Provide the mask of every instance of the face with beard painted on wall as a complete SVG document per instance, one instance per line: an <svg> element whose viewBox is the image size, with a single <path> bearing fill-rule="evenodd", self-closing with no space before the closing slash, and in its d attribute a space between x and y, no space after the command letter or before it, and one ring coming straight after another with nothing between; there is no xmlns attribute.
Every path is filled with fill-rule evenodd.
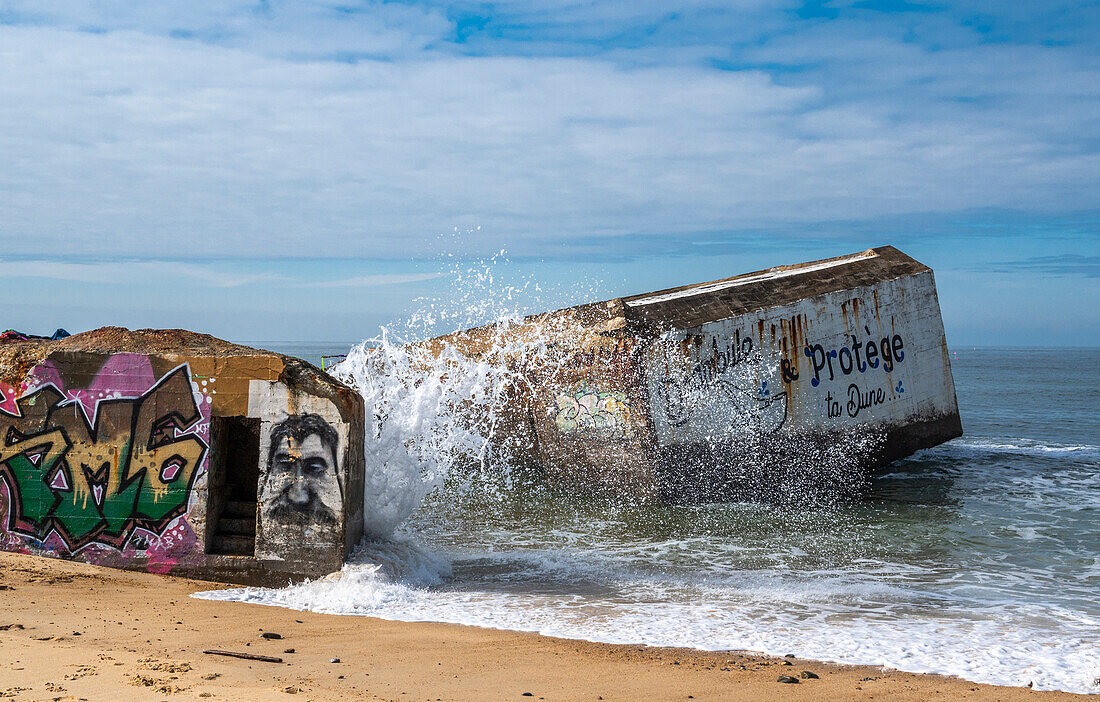
<svg viewBox="0 0 1100 702"><path fill-rule="evenodd" d="M271 435L267 469L262 500L265 520L280 526L311 526L334 527L338 524L337 512L342 506L342 491L337 472L337 432L317 414L293 415L274 428Z"/></svg>

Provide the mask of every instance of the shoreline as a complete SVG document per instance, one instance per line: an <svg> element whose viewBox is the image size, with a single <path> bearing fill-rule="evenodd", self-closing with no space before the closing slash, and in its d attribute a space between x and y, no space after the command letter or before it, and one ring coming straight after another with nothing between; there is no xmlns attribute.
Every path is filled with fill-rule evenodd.
<svg viewBox="0 0 1100 702"><path fill-rule="evenodd" d="M64 560L0 552L0 697L15 700L279 699L344 700L456 700L525 699L566 700L640 700L872 699L921 700L930 698L986 700L1049 699L1088 699L1093 696L973 683L959 678L766 656L761 654L601 643L454 624L397 622L365 616L329 615L262 605L195 599L191 593L233 585L103 568ZM280 664L203 654L210 648L283 658ZM795 676L797 685L777 682L779 675ZM280 634L277 640L262 639L261 632ZM803 670L820 677L800 679Z"/></svg>

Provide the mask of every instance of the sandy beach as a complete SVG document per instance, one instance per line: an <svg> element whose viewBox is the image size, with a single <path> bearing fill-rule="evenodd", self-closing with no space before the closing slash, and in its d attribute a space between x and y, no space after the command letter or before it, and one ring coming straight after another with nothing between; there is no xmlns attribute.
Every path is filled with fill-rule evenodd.
<svg viewBox="0 0 1100 702"><path fill-rule="evenodd" d="M523 700L763 700L1087 699L1083 696L976 684L959 679L745 654L598 644L519 633L431 623L398 623L365 617L333 616L253 605L197 600L189 594L225 585L102 568L77 563L0 552L0 698L19 700L269 700L286 698L313 700ZM205 654L210 648L282 658L279 664ZM797 684L777 682L785 674L800 680Z"/></svg>

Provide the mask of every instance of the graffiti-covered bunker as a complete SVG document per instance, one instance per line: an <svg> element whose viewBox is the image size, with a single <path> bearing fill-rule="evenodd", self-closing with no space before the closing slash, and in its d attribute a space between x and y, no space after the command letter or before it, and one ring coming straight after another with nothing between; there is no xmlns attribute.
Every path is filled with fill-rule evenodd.
<svg viewBox="0 0 1100 702"><path fill-rule="evenodd" d="M246 582L276 582L322 575L338 569L362 533L363 477L363 403L358 394L304 361L185 331L105 328L55 341L28 341L0 345L0 545L6 550L59 556L103 565Z"/></svg>
<svg viewBox="0 0 1100 702"><path fill-rule="evenodd" d="M825 479L847 471L866 471L962 434L946 342L932 270L890 246L836 258L778 267L721 280L595 303L530 317L504 334L541 341L549 351L524 359L511 416L498 440L513 460L534 464L561 486L573 490L652 495L672 501L738 498L747 490L765 489L794 474ZM485 353L485 338L501 331L487 326L445 338L471 357Z"/></svg>

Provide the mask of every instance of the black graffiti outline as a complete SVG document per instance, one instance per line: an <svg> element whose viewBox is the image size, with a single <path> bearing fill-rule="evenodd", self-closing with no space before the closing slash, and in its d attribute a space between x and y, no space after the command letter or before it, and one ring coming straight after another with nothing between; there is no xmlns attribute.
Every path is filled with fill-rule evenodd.
<svg viewBox="0 0 1100 702"><path fill-rule="evenodd" d="M161 538L174 520L186 513L193 489L209 452L209 444L192 429L204 419L191 391L189 364L184 363L169 371L139 396L102 398L96 400L92 419L88 417L87 409L79 399L69 399L51 382L16 400L16 415L0 409L0 419L26 419L25 405L38 407L39 395L50 390L55 399L45 406L40 431L25 435L12 425L4 438L4 447L57 432L64 441L64 446L49 466L36 465L54 500L39 524L25 517L18 481L8 461L22 455L34 455L44 444L37 444L4 459L0 464L0 479L7 484L9 497L9 515L7 531L42 541L47 539L51 531L57 533L72 555L96 542L120 549L138 528ZM118 494L138 483L129 515L115 534L107 533L108 523L99 504L100 522L81 537L74 536L56 515L57 508L75 488L73 469L67 458L73 443L65 426L53 426L55 412L73 407L75 420L81 422L93 444L99 444L99 434L105 413L100 411L102 405L131 404L134 408L128 421L131 445L138 444L138 423L143 406L160 388L183 375L193 412L186 416L176 408L158 416L151 422L144 449L153 450L174 443L193 439L201 448L184 492L186 497L159 518L138 515L140 484L145 480L148 469L143 467L131 474L132 450L118 467L119 477ZM105 463L93 471L91 466L79 466L90 487L100 485L106 490L110 467ZM50 484L60 471L64 471L67 489L55 488ZM165 464L180 458L180 454L171 454L157 469L162 471ZM13 431L23 437L20 441L10 441ZM169 427L181 434L162 436ZM92 481L102 472L105 479Z"/></svg>
<svg viewBox="0 0 1100 702"><path fill-rule="evenodd" d="M763 398L757 397L730 380L722 378L716 378L706 385L719 392L733 405L740 414L758 421L768 408L776 402L783 401L783 412L779 422L773 427L764 431L765 435L776 433L785 425L789 415L789 400L787 390ZM665 377L663 384L662 398L666 416L670 426L681 427L689 422L696 411L695 403L683 400L684 395L682 391L675 395L676 399L671 391L672 386L677 385L683 388L687 383L680 384L675 378ZM696 390L701 391L708 388L704 386Z"/></svg>

